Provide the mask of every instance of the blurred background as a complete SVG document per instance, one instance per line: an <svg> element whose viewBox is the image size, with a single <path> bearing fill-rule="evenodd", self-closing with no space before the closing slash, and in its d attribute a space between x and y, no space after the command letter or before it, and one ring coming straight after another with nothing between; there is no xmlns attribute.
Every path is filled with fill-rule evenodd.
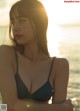
<svg viewBox="0 0 80 111"><path fill-rule="evenodd" d="M48 29L47 34L48 44L48 48L51 56L62 57L68 58L70 67L70 72L68 88L68 93L67 97L73 100L73 102L75 105L74 111L80 111L80 1L79 3L75 2L70 3L65 2L65 4L63 0L40 0L43 4L47 12L49 21ZM8 34L9 28L8 30L9 22L9 11L11 6L16 0L0 0L0 45L4 44L8 44L9 42L9 38Z"/></svg>

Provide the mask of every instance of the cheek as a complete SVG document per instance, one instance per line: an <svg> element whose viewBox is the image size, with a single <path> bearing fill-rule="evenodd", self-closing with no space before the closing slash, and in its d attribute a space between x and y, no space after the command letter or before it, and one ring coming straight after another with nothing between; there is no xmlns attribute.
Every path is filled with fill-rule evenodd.
<svg viewBox="0 0 80 111"><path fill-rule="evenodd" d="M31 37L30 38L35 36L34 31L32 26L28 25L29 26L25 26L23 32L24 30L24 33L27 37Z"/></svg>

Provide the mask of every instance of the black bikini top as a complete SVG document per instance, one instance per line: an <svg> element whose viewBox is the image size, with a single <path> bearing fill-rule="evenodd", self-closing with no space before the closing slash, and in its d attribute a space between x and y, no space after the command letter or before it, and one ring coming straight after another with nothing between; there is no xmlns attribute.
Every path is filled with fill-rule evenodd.
<svg viewBox="0 0 80 111"><path fill-rule="evenodd" d="M49 80L52 68L55 57L53 59L51 65L49 74L48 79L42 86L33 93L31 94L28 89L25 85L23 81L21 79L18 72L18 59L17 54L16 52L16 56L17 68L17 72L15 76L16 83L17 87L18 98L21 99L31 99L29 100L33 99L31 100L44 101L48 101L51 97L52 96L54 91L51 85Z"/></svg>

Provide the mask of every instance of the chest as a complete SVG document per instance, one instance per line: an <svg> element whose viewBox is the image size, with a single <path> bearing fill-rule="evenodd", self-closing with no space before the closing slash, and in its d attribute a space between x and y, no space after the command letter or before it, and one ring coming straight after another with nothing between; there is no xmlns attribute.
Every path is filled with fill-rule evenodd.
<svg viewBox="0 0 80 111"><path fill-rule="evenodd" d="M18 71L20 75L25 77L26 78L32 78L30 79L35 80L39 78L40 80L40 78L44 78L45 76L45 78L49 75L50 69L50 64L49 63L45 64L39 63L30 64L24 63L20 61L19 62L18 67Z"/></svg>
<svg viewBox="0 0 80 111"><path fill-rule="evenodd" d="M51 66L52 60L45 62L36 62L32 63L28 61L26 61L20 58L18 58L18 62L15 62L14 67L15 65L15 75L16 73L20 75L19 76L21 80L25 85L30 92L34 92L36 90L44 84L45 84L48 79L48 77L52 85L51 77L52 79L52 73L51 75L52 71L49 70L51 70ZM49 77L50 74L50 79Z"/></svg>

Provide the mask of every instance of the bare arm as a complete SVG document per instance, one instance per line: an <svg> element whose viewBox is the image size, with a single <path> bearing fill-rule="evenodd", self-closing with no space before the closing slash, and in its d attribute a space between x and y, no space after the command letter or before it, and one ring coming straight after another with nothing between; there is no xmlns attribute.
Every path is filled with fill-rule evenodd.
<svg viewBox="0 0 80 111"><path fill-rule="evenodd" d="M67 99L64 103L54 104L48 104L35 102L33 101L34 102L26 101L28 102L18 100L15 105L14 110L15 111L73 111L73 107L70 101L68 100Z"/></svg>
<svg viewBox="0 0 80 111"><path fill-rule="evenodd" d="M12 55L10 54L12 50L11 47L7 46L0 46L0 90L2 97L2 102L3 104L7 104L9 107L13 107L15 102L16 102L17 98L17 92L14 76L14 72L12 66L12 60L11 62L12 58L13 53Z"/></svg>
<svg viewBox="0 0 80 111"><path fill-rule="evenodd" d="M5 49L7 48L3 47L0 47L0 90L2 94L3 98L3 103L8 105L8 111L40 111L38 110L43 111L50 111L48 110L55 111L73 111L69 109L72 108L70 104L71 103L66 102L64 103L50 104L46 104L42 102L40 103L36 101L37 102L33 101L23 101L18 99L17 96L17 91L14 77L14 73L11 63L10 58L11 60L13 59L9 57L12 57L13 54L9 56L10 55L6 55L10 52L7 51L10 51Z"/></svg>
<svg viewBox="0 0 80 111"><path fill-rule="evenodd" d="M55 71L56 75L55 73L55 79L53 85L54 90L53 99L52 100L53 104L56 103L61 103L65 101L67 97L67 89L69 77L69 65L68 61L64 58L57 58L55 61Z"/></svg>
<svg viewBox="0 0 80 111"><path fill-rule="evenodd" d="M55 70L56 74L55 81L53 84L55 92L53 95L52 104L39 103L37 102L31 101L33 102L25 101L27 102L23 101L20 101L18 100L15 105L15 109L17 109L16 111L20 110L18 111L20 111L21 107L20 107L22 104L22 109L23 107L24 111L50 111L48 110L53 111L73 111L73 105L72 105L70 100L66 100L67 92L67 88L69 76L69 64L67 60L65 59L59 59L57 60L56 60L55 64L56 68L55 66L56 72Z"/></svg>

